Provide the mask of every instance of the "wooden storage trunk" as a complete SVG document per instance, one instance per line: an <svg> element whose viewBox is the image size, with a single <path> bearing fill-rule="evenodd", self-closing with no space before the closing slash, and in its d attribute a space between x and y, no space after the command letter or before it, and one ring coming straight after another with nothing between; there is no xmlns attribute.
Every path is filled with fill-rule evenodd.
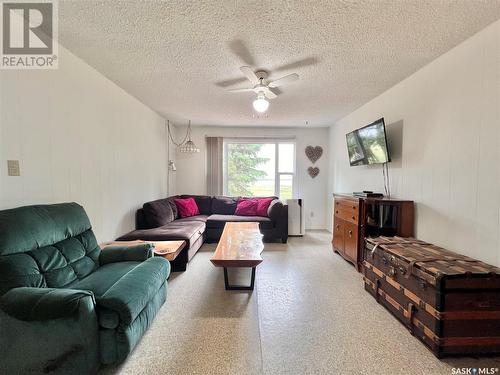
<svg viewBox="0 0 500 375"><path fill-rule="evenodd" d="M457 254L419 240L397 237L367 238L364 255L364 271L365 289L369 292L396 317L438 357L449 355L484 354L500 354L500 269L471 258Z"/></svg>

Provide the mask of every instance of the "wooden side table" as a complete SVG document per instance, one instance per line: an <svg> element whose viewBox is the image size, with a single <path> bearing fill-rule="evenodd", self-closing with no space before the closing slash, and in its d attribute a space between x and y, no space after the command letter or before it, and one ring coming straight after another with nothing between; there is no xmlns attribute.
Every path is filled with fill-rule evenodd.
<svg viewBox="0 0 500 375"><path fill-rule="evenodd" d="M100 245L102 249L104 249L109 246L122 246L127 247L136 245L144 243L150 243L154 245L154 252L155 256L161 256L170 261L174 261L178 255L181 251L186 245L186 241L181 240L169 241L153 241L135 240L133 241L116 241L106 242Z"/></svg>

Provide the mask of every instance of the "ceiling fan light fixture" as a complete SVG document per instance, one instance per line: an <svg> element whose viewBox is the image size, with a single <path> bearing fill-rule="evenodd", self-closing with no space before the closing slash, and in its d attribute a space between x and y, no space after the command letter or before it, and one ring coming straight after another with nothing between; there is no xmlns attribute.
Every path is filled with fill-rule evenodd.
<svg viewBox="0 0 500 375"><path fill-rule="evenodd" d="M261 113L266 112L269 106L269 102L265 97L263 94L259 94L256 100L253 101L253 107L257 112Z"/></svg>
<svg viewBox="0 0 500 375"><path fill-rule="evenodd" d="M267 111L269 107L269 103L268 99L275 99L279 93L273 91L272 89L289 83L299 79L299 75L295 73L289 74L276 80L269 82L267 81L268 73L265 71L260 70L255 72L248 66L243 66L239 68L245 76L254 86L250 88L240 88L227 90L236 93L243 92L253 92L257 94L257 98L253 102L253 107L256 112L263 113Z"/></svg>

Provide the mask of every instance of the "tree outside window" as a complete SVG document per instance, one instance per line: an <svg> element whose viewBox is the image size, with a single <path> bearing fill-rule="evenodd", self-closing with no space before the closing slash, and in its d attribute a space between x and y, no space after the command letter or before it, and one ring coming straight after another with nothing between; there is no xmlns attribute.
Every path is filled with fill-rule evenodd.
<svg viewBox="0 0 500 375"><path fill-rule="evenodd" d="M224 161L225 165L224 186L225 193L232 196L247 196L251 197L268 196L278 196L282 199L290 199L293 195L293 185L295 154L295 145L289 142L285 143L280 142L266 143L235 142L227 141L225 145Z"/></svg>

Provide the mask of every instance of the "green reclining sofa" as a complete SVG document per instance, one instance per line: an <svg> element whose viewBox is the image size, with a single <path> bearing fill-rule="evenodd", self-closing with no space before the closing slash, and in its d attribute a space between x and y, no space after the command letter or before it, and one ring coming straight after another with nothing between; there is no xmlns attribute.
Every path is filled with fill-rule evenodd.
<svg viewBox="0 0 500 375"><path fill-rule="evenodd" d="M0 211L0 374L38 373L89 374L96 373L101 364L116 365L124 361L143 335L166 299L167 281L170 271L169 262L160 257L153 257L152 246L145 244L126 249L118 247L107 248L101 252L84 209L76 203L29 206Z"/></svg>

